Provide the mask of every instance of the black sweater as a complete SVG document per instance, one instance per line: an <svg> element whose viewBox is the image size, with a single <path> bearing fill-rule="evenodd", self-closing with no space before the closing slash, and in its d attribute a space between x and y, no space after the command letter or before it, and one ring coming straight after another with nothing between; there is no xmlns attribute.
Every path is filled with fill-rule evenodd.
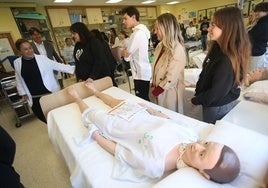
<svg viewBox="0 0 268 188"><path fill-rule="evenodd" d="M88 78L92 78L93 80L102 78L106 76L110 76L110 70L106 56L104 51L104 47L99 40L95 38L91 38L86 44L79 43L81 42L76 43L74 50L74 56L76 64L76 71L75 69L77 80L81 80L83 81L87 79Z"/></svg>
<svg viewBox="0 0 268 188"><path fill-rule="evenodd" d="M16 149L16 145L14 141L8 133L0 125L0 187L10 188L8 187L17 188L21 188L25 187L20 183L20 176L15 170L12 165L14 160Z"/></svg>
<svg viewBox="0 0 268 188"><path fill-rule="evenodd" d="M268 15L259 19L255 26L248 32L252 46L252 56L259 56L263 55L266 51L267 44L268 40Z"/></svg>
<svg viewBox="0 0 268 188"><path fill-rule="evenodd" d="M212 50L208 55L206 62L204 62L203 68L196 86L195 95L191 102L195 105L202 105L206 107L210 107L221 106L229 103L233 101L239 97L240 93L240 88L234 82L235 79L231 61L226 55L222 53L218 44L215 44Z"/></svg>

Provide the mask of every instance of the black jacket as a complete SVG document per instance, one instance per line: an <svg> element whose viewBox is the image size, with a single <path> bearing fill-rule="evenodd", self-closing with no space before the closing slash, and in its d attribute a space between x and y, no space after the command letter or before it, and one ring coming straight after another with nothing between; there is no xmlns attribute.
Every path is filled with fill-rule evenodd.
<svg viewBox="0 0 268 188"><path fill-rule="evenodd" d="M76 43L74 50L74 57L76 64L76 71L75 69L77 81L78 80L82 80L83 81L87 79L88 78L92 78L93 80L102 78L106 76L110 76L110 72L111 72L109 67L107 58L105 54L104 47L101 42L97 39L93 37L85 44L80 43L80 42Z"/></svg>
<svg viewBox="0 0 268 188"><path fill-rule="evenodd" d="M203 30L203 28L209 28L209 22L202 22L200 26L201 35L207 35L208 33L208 31L207 30Z"/></svg>
<svg viewBox="0 0 268 188"><path fill-rule="evenodd" d="M14 141L8 133L0 126L0 187L11 188L21 188L25 187L21 184L19 174L17 173L13 167L13 163L15 155L16 149L16 145Z"/></svg>
<svg viewBox="0 0 268 188"><path fill-rule="evenodd" d="M239 97L240 93L240 89L237 84L234 84L234 74L231 61L226 55L222 53L218 44L215 44L212 50L208 55L206 62L204 62L203 68L196 86L195 95L196 96L192 99L192 103L196 105L202 105L206 107L210 107L221 106L229 103L235 100Z"/></svg>
<svg viewBox="0 0 268 188"><path fill-rule="evenodd" d="M252 56L259 56L263 55L266 51L267 44L268 40L268 15L259 19L259 20L253 28L248 32L252 46Z"/></svg>

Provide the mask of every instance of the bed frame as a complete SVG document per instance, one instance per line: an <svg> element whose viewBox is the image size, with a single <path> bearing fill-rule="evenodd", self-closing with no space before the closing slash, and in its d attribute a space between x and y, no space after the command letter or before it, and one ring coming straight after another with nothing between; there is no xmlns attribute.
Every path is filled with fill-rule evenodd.
<svg viewBox="0 0 268 188"><path fill-rule="evenodd" d="M47 119L47 116L48 112L58 107L74 102L73 98L67 93L67 90L70 86L69 86L57 92L41 97L40 102L41 107L44 114ZM108 88L114 86L110 77L104 77L104 78L94 81L94 84L98 90L102 91ZM81 97L83 99L93 95L93 93L88 90L84 84L84 82L79 82L72 85Z"/></svg>

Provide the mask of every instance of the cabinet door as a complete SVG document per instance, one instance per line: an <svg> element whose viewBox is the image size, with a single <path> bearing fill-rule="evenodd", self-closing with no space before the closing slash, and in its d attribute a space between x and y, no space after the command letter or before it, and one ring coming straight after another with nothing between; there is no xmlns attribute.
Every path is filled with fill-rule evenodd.
<svg viewBox="0 0 268 188"><path fill-rule="evenodd" d="M156 19L156 8L152 7L148 7L147 10L147 15L148 19Z"/></svg>
<svg viewBox="0 0 268 188"><path fill-rule="evenodd" d="M103 23L103 20L101 10L100 8L86 8L86 12L88 23L89 24L96 24Z"/></svg>
<svg viewBox="0 0 268 188"><path fill-rule="evenodd" d="M68 12L68 10L66 9L49 9L47 10L50 18L51 23L53 27L66 27L71 25L70 18Z"/></svg>

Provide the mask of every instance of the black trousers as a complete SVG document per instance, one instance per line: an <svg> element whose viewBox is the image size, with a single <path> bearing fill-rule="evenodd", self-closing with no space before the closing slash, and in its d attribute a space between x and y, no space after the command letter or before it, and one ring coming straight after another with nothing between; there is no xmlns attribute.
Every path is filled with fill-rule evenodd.
<svg viewBox="0 0 268 188"><path fill-rule="evenodd" d="M145 100L150 101L149 96L150 81L138 80L134 80L134 83L135 95Z"/></svg>
<svg viewBox="0 0 268 188"><path fill-rule="evenodd" d="M20 183L20 177L18 173L15 170L12 165L14 160L16 149L16 145L14 141L8 133L0 126L0 187L11 188L21 188L25 187Z"/></svg>
<svg viewBox="0 0 268 188"><path fill-rule="evenodd" d="M37 118L45 123L47 123L46 119L41 108L40 102L39 102L41 97L35 97L37 98L32 98L33 102L32 109L33 113L35 114Z"/></svg>

